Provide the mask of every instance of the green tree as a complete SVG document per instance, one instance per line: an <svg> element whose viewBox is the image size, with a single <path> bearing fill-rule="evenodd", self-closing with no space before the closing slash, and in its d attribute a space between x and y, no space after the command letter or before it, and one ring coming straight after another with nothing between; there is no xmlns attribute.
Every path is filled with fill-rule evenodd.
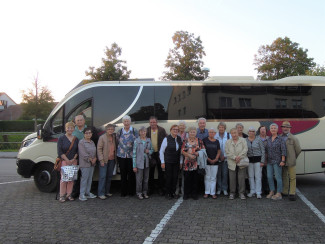
<svg viewBox="0 0 325 244"><path fill-rule="evenodd" d="M106 45L105 54L105 58L102 58L102 64L103 65L98 68L93 67L89 67L89 71L85 71L86 76L88 76L91 78L88 80L84 80L83 83L87 83L97 81L111 81L115 80L117 81L126 80L130 77L131 70L126 69L128 68L123 64L126 64L126 61L120 60L119 57L122 53L122 49L115 43L113 43L109 49Z"/></svg>
<svg viewBox="0 0 325 244"><path fill-rule="evenodd" d="M306 71L310 69L316 65L313 61L313 58L309 58L307 54L308 49L304 49L300 47L298 43L291 41L288 37L282 38L278 37L271 45L262 45L258 50L258 54L256 54L254 59L254 63L257 67L256 69L258 73L258 79L265 80L274 80L279 79L290 76L305 75Z"/></svg>
<svg viewBox="0 0 325 244"><path fill-rule="evenodd" d="M306 70L306 75L313 76L325 76L325 66L322 66L318 65L316 66L311 69L307 71Z"/></svg>
<svg viewBox="0 0 325 244"><path fill-rule="evenodd" d="M38 81L38 75L34 80L33 84L33 88L30 88L26 90L23 90L22 94L22 98L23 100L21 104L23 112L21 119L34 119L35 121L35 129L36 131L37 121L39 119L46 119L53 108L54 106L54 99L52 95L50 90L45 86L40 87L40 85Z"/></svg>
<svg viewBox="0 0 325 244"><path fill-rule="evenodd" d="M162 79L165 80L200 80L204 79L204 74L202 70L203 64L202 58L206 55L200 37L195 37L193 33L189 33L186 31L176 31L172 38L174 44L174 48L169 50L167 58L165 62L165 66L168 70L164 72Z"/></svg>

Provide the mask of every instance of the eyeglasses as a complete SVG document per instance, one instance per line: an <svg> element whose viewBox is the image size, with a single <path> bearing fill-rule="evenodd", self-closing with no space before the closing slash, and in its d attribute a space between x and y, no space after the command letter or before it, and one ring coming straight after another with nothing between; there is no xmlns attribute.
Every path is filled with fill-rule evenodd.
<svg viewBox="0 0 325 244"><path fill-rule="evenodd" d="M92 132L85 132L85 134L92 134Z"/></svg>

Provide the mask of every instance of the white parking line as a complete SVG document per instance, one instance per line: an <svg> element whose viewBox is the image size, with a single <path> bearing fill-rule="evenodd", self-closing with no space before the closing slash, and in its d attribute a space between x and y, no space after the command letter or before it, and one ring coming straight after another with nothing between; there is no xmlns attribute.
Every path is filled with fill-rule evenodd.
<svg viewBox="0 0 325 244"><path fill-rule="evenodd" d="M10 184L13 183L17 183L24 182L33 181L33 179L31 179L27 180L16 181L8 182L4 182L0 183L0 185Z"/></svg>
<svg viewBox="0 0 325 244"><path fill-rule="evenodd" d="M152 244L158 236L162 231L165 226L168 222L177 209L181 204L183 201L183 199L181 197L173 206L165 215L161 220L159 224L157 224L156 228L153 230L152 230L151 234L147 237L143 243L144 244Z"/></svg>
<svg viewBox="0 0 325 244"><path fill-rule="evenodd" d="M298 188L296 188L296 192L297 194L306 205L309 206L309 207L324 224L325 224L325 217L311 202L300 192Z"/></svg>

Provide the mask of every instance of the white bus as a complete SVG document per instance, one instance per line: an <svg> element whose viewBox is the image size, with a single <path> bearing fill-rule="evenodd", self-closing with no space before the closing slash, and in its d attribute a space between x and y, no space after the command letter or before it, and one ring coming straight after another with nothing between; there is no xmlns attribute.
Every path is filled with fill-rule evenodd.
<svg viewBox="0 0 325 244"><path fill-rule="evenodd" d="M53 169L53 164L57 156L57 140L64 132L64 124L80 114L84 115L87 126L93 126L99 131L99 135L104 133L104 126L109 122L121 127L121 118L127 114L131 116L133 125L136 129L142 125L148 126L148 118L153 115L158 118L160 127L162 126L169 132L170 125L176 123L180 120L186 120L188 125L197 125L196 119L204 116L207 120L207 128L214 127L221 121L226 122L228 129L234 127L237 122L243 123L246 130L251 126L257 128L261 125L269 126L272 122L281 125L284 120L288 120L293 127L291 132L297 136L301 144L302 150L297 162L297 174L305 174L323 172L321 165L325 158L325 142L324 138L325 126L325 77L309 76L300 76L271 81L258 81L251 77L212 77L202 81L145 81L95 82L78 87L68 93L62 101L57 104L40 130L26 137L23 142L17 158L18 173L27 178L33 176L36 185L40 191L49 192L53 191L57 185L57 177Z"/></svg>

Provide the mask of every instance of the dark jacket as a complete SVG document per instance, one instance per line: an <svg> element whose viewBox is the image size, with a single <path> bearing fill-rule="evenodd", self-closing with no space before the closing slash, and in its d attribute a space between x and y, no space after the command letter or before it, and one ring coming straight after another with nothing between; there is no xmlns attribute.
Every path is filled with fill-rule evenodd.
<svg viewBox="0 0 325 244"><path fill-rule="evenodd" d="M176 139L179 146L177 151L176 148L176 143L175 138L174 138L170 135L168 135L167 138L167 146L165 150L164 157L165 163L179 163L180 161L180 155L181 151L182 141L180 136L176 136L178 137Z"/></svg>
<svg viewBox="0 0 325 244"><path fill-rule="evenodd" d="M167 134L164 128L163 127L157 126L158 128L158 153L160 150L163 139L167 136ZM146 136L151 139L151 129L150 125L147 129L147 133Z"/></svg>

